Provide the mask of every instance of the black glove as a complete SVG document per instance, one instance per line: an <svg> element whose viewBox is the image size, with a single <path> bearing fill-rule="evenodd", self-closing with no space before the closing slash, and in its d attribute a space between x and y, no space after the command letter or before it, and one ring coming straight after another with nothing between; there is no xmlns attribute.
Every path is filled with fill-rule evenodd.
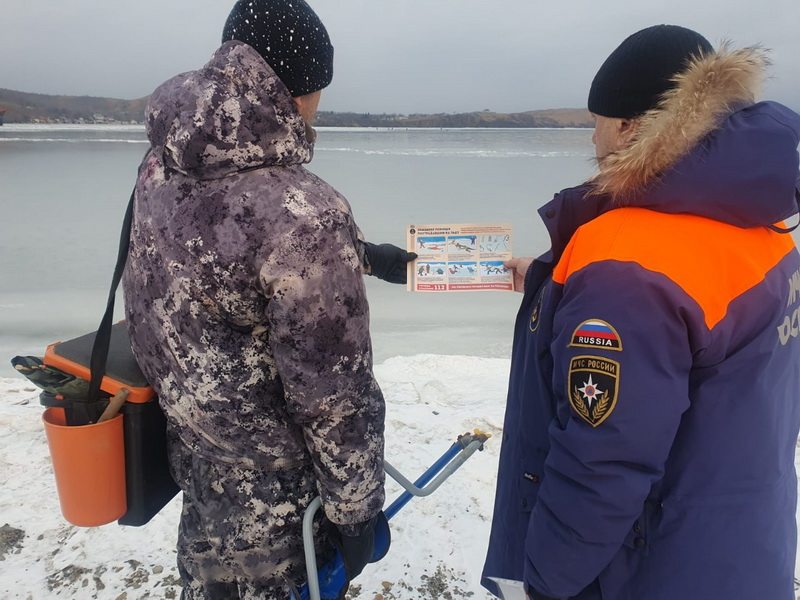
<svg viewBox="0 0 800 600"><path fill-rule="evenodd" d="M341 555L345 570L346 581L336 596L336 600L342 600L345 596L352 579L361 573L366 564L376 562L382 559L388 551L391 541L391 537L388 522L382 510L375 516L369 520L355 525L335 525L326 519L323 523L323 529L332 545L338 550Z"/></svg>
<svg viewBox="0 0 800 600"><path fill-rule="evenodd" d="M374 531L377 520L377 515L368 521L352 526L338 526L340 537L340 550L349 576L351 580L360 574L367 563L371 560L374 549Z"/></svg>
<svg viewBox="0 0 800 600"><path fill-rule="evenodd" d="M379 278L391 283L405 284L407 280L407 264L419 256L413 252L408 252L394 245L387 243L377 245L369 242L364 242L366 257L371 270L371 274Z"/></svg>

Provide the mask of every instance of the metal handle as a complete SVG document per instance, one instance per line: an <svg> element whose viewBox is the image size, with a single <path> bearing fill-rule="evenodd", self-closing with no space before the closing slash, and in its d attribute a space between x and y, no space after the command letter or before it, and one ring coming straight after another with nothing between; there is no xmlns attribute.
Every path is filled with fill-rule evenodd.
<svg viewBox="0 0 800 600"><path fill-rule="evenodd" d="M430 467L413 484L385 460L384 465L386 472L406 490L384 512L388 521L414 496L427 496L431 494L477 450L482 450L484 443L492 436L476 429L473 434L464 434ZM300 593L292 593L292 600L320 600L319 575L316 560L313 535L313 519L322 504L320 497L316 497L307 507L303 522L303 538L307 577L307 582Z"/></svg>

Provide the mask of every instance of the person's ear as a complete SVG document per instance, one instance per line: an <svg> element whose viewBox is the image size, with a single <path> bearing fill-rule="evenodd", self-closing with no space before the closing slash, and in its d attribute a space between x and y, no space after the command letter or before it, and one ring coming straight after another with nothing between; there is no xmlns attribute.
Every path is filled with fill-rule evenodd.
<svg viewBox="0 0 800 600"><path fill-rule="evenodd" d="M617 131L619 143L618 147L624 147L630 144L634 139L638 131L640 121L637 119L620 119L618 125L618 129Z"/></svg>
<svg viewBox="0 0 800 600"><path fill-rule="evenodd" d="M292 98L296 105L300 113L309 125L312 122L317 111L321 96L321 90L308 94Z"/></svg>

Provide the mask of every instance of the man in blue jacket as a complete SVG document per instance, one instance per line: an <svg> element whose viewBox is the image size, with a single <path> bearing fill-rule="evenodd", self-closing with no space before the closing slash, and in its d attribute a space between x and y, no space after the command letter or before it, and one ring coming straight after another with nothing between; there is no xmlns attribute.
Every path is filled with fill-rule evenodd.
<svg viewBox="0 0 800 600"><path fill-rule="evenodd" d="M755 96L768 62L760 48L714 48L703 36L682 27L659 25L632 34L607 59L592 82L588 105L596 121L595 142L600 172L585 185L562 191L539 211L551 235L552 248L536 260L518 258L508 262L524 295L517 319L493 524L483 582L493 593L500 593L494 578L522 581L530 599L633 600L792 600L797 534L795 520L797 488L794 461L800 418L800 259L784 219L797 219L800 116L775 102L756 102Z"/></svg>

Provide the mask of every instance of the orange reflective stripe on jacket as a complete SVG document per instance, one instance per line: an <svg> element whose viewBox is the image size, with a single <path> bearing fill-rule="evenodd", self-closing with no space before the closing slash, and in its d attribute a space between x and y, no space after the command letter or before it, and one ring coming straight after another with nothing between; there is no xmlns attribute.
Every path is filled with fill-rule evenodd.
<svg viewBox="0 0 800 600"><path fill-rule="evenodd" d="M570 276L590 264L602 261L633 262L650 271L665 275L698 303L704 313L706 326L713 328L725 315L730 302L763 280L767 272L796 247L790 235L780 234L765 227L744 229L706 218L691 215L662 213L640 208L620 208L608 212L579 228L570 241L553 274L553 281L564 285Z"/></svg>

